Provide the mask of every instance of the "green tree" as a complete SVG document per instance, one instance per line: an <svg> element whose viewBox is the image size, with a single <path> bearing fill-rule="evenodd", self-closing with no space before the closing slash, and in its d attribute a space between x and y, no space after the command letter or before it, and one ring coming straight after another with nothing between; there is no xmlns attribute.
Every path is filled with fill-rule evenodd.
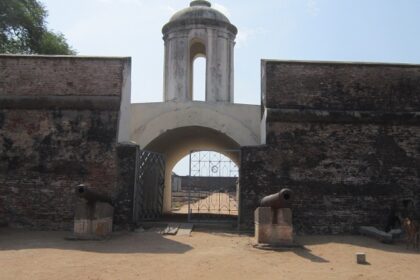
<svg viewBox="0 0 420 280"><path fill-rule="evenodd" d="M66 40L62 34L53 32L47 28L46 23L47 12L43 4L36 0L0 0L0 53L44 54L62 54L66 55L75 54L75 51L67 44Z"/></svg>

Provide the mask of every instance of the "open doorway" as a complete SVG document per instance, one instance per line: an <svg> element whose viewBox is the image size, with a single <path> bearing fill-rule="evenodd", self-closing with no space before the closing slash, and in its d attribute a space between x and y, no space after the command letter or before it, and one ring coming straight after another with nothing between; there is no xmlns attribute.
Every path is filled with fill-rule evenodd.
<svg viewBox="0 0 420 280"><path fill-rule="evenodd" d="M172 174L172 214L188 215L188 222L216 222L225 221L236 222L238 215L238 187L239 169L237 165L231 158L239 159L239 150L214 151L208 150L199 150L197 151L192 151L175 165Z"/></svg>

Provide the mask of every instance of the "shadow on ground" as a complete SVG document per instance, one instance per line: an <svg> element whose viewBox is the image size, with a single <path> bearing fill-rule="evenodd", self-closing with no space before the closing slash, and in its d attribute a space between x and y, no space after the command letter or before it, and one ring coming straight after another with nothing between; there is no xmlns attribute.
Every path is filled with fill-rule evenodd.
<svg viewBox="0 0 420 280"><path fill-rule="evenodd" d="M354 248L354 251L360 251L362 252L367 249L371 249L381 251L398 254L420 254L420 251L409 248L408 249L402 241L392 244L381 243L380 241L364 236L359 235L349 236L341 235L329 236L325 235L319 236L314 235L312 236L299 236L295 237L296 246L279 248L263 247L259 249L280 252L292 252L298 256L315 263L327 263L334 262L334 260L328 260L313 253L310 247L319 245L334 244L347 245ZM367 261L364 265L371 265ZM253 243L252 243L255 248L259 248ZM248 237L253 238L252 234Z"/></svg>
<svg viewBox="0 0 420 280"><path fill-rule="evenodd" d="M65 240L65 237L71 234L68 232L49 232L31 231L0 228L0 250L14 250L37 249L50 249L73 250L101 253L119 253L123 254L146 253L157 254L161 253L172 254L182 254L192 249L190 245L186 244L166 238L160 234L153 232L133 233L135 232L120 232L113 234L111 239L99 241L75 241Z"/></svg>
<svg viewBox="0 0 420 280"><path fill-rule="evenodd" d="M70 235L70 232L47 232L20 230L4 228L0 228L0 251L5 250L46 249L53 249L74 250L101 253L115 253L128 254L143 253L158 254L162 253L171 254L182 254L194 249L187 240L183 242L167 238L158 233L148 231L139 233L131 232L120 232L114 233L111 239L100 241L75 241L65 240L65 237ZM325 263L330 261L316 255L311 252L311 246L327 244L346 244L350 246L354 246L356 250L363 250L363 248L371 249L394 253L413 254L420 254L419 250L407 249L403 243L391 244L384 244L374 239L363 236L296 236L296 243L302 247L288 249L297 255L312 262L321 263ZM228 232L230 233L206 231L210 234L232 237L246 236L253 239L252 233L251 235Z"/></svg>
<svg viewBox="0 0 420 280"><path fill-rule="evenodd" d="M296 241L301 245L306 246L319 245L331 243L343 244L347 244L351 246L367 248L388 252L394 253L415 254L419 254L420 251L409 248L407 249L404 242L400 241L390 244L383 243L373 238L368 237L359 235L347 236L349 235L333 235L329 236L327 235L319 236L313 235L315 236L297 236Z"/></svg>
<svg viewBox="0 0 420 280"><path fill-rule="evenodd" d="M329 261L319 256L313 254L310 249L303 247L301 248L297 248L292 250L296 255L306 259L312 262L319 263L329 263Z"/></svg>

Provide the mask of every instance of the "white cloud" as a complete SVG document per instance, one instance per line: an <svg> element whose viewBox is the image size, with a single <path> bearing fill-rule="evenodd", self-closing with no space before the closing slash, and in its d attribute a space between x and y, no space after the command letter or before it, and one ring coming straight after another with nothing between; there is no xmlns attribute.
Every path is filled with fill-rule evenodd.
<svg viewBox="0 0 420 280"><path fill-rule="evenodd" d="M267 30L263 28L259 27L260 28L242 28L238 30L238 35L237 33L236 41L237 47L240 47L247 44L248 42L252 40L256 37L263 34L267 33Z"/></svg>
<svg viewBox="0 0 420 280"><path fill-rule="evenodd" d="M225 16L230 17L231 15L229 9L225 6L218 3L215 3L213 6L213 8L223 13Z"/></svg>
<svg viewBox="0 0 420 280"><path fill-rule="evenodd" d="M247 42L249 38L250 35L249 32L243 29L239 29L238 32L236 39L236 42L238 46L239 46Z"/></svg>
<svg viewBox="0 0 420 280"><path fill-rule="evenodd" d="M306 5L307 7L307 12L312 16L317 16L319 14L320 10L320 9L316 0L308 0Z"/></svg>

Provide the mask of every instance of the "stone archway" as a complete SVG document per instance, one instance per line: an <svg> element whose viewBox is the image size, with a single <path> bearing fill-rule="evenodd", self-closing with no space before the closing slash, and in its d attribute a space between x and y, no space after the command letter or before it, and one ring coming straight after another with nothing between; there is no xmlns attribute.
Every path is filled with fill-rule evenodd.
<svg viewBox="0 0 420 280"><path fill-rule="evenodd" d="M144 148L161 135L171 130L182 127L197 126L209 128L226 135L241 146L257 145L260 144L260 132L261 110L260 105L253 105L222 103L194 102L160 102L156 103L140 103L131 105L131 140L139 144L141 148Z"/></svg>
<svg viewBox="0 0 420 280"><path fill-rule="evenodd" d="M233 153L225 152L227 150L239 149L240 145L235 141L225 134L210 128L195 126L191 126L187 127L182 127L167 131L152 141L145 149L164 154L166 158L165 180L164 203L164 212L170 212L171 208L171 178L172 170L178 161L188 154L192 150L213 150L224 154L230 158L239 166L240 162L239 156Z"/></svg>

